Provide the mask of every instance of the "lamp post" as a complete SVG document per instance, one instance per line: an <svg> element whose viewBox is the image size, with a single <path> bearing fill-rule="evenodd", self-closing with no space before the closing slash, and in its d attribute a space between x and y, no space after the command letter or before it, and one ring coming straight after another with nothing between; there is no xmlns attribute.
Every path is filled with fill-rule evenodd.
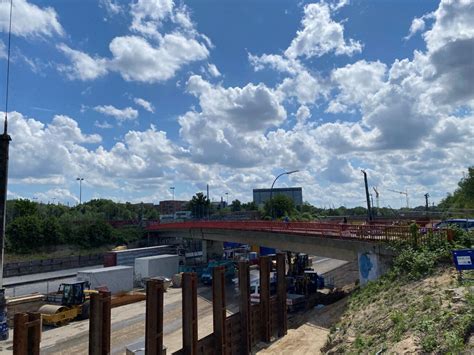
<svg viewBox="0 0 474 355"><path fill-rule="evenodd" d="M298 170L292 170L294 171L290 171L284 172L278 175L274 180L271 186L270 193L271 212L272 221L274 217L273 201L272 200L273 192L273 188L275 183L278 179L280 177L284 175L289 175L300 171Z"/></svg>
<svg viewBox="0 0 474 355"><path fill-rule="evenodd" d="M79 203L81 206L82 202L82 181L85 179L81 177L79 177L75 179L78 181L79 181L80 189L80 197L79 195L80 199Z"/></svg>
<svg viewBox="0 0 474 355"><path fill-rule="evenodd" d="M228 199L229 193L227 192L225 193L226 197L226 202L227 206L226 207L230 206L229 205L229 197Z"/></svg>

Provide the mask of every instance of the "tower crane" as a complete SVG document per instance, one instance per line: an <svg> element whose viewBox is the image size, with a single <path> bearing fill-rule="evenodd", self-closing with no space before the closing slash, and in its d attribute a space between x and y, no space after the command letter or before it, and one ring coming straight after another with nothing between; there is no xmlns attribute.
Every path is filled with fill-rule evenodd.
<svg viewBox="0 0 474 355"><path fill-rule="evenodd" d="M386 189L389 191L401 194L401 195L405 195L406 199L406 203L408 209L409 207L409 198L407 189L406 191L399 191L391 189Z"/></svg>

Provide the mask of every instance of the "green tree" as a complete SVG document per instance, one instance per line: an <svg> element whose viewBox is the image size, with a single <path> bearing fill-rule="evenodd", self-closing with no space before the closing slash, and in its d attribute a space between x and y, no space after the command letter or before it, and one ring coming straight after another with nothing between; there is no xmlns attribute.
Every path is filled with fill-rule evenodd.
<svg viewBox="0 0 474 355"><path fill-rule="evenodd" d="M35 249L43 244L43 240L41 230L41 224L38 217L29 215L30 216L22 216L17 218L9 224L6 230L7 241L8 243L8 248L14 252L19 253L27 253Z"/></svg>
<svg viewBox="0 0 474 355"><path fill-rule="evenodd" d="M202 218L206 216L209 210L210 204L210 202L208 198L201 192L198 193L192 197L191 201L189 202L189 206L192 213L193 217L198 218Z"/></svg>
<svg viewBox="0 0 474 355"><path fill-rule="evenodd" d="M246 210L247 211L258 211L258 207L255 202L252 201L247 203L242 204L242 209Z"/></svg>
<svg viewBox="0 0 474 355"><path fill-rule="evenodd" d="M468 174L461 179L458 184L458 188L454 192L453 194L448 194L448 196L440 202L439 207L447 209L452 208L461 208L470 209L474 208L474 166L468 167Z"/></svg>
<svg viewBox="0 0 474 355"><path fill-rule="evenodd" d="M45 245L55 245L60 244L62 240L61 233L61 228L57 218L53 216L42 220L41 225L41 233L43 237L43 241Z"/></svg>
<svg viewBox="0 0 474 355"><path fill-rule="evenodd" d="M289 216L293 214L295 208L292 199L284 195L278 194L271 199L273 200L268 200L265 204L265 214L273 217L280 218L284 216Z"/></svg>
<svg viewBox="0 0 474 355"><path fill-rule="evenodd" d="M235 212L241 211L242 207L242 206L241 202L237 199L233 201L232 200L231 207L230 205L232 211Z"/></svg>

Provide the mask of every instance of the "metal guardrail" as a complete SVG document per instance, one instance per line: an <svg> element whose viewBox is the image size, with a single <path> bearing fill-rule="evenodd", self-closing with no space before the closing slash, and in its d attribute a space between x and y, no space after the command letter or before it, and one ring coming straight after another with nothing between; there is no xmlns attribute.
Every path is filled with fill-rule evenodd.
<svg viewBox="0 0 474 355"><path fill-rule="evenodd" d="M276 232L299 235L304 235L310 237L318 237L344 239L352 239L376 242L382 242L412 240L413 236L410 226L376 225L358 225L339 223L307 222L256 221L188 221L190 222L170 223L157 223L151 224L147 227L148 231L187 229L207 229L238 230ZM417 236L417 242L422 243L432 236L447 237L447 230L420 227Z"/></svg>

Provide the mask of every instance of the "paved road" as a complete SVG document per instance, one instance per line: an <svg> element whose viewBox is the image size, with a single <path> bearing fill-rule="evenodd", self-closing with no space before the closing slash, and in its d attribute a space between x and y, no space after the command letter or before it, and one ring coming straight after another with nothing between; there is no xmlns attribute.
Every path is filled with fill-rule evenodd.
<svg viewBox="0 0 474 355"><path fill-rule="evenodd" d="M78 271L88 270L103 267L103 265L97 265L88 267L76 268L50 272L34 274L14 277L4 278L4 286L6 289L6 296L12 297L36 293L45 293L57 290L61 282L69 282L74 280Z"/></svg>

